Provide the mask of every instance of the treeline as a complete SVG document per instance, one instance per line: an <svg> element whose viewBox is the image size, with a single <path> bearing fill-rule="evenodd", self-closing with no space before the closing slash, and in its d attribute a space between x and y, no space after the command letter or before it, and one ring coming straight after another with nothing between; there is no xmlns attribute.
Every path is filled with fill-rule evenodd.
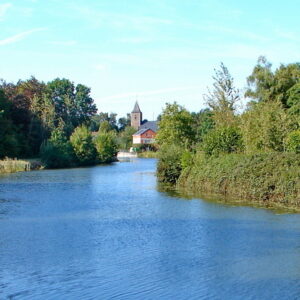
<svg viewBox="0 0 300 300"><path fill-rule="evenodd" d="M60 167L93 164L99 162L108 162L113 160L118 148L130 147L131 135L134 130L129 126L130 122L129 116L116 120L117 114L97 113L97 108L90 94L91 89L82 84L75 85L71 80L58 78L45 84L33 77L28 80L20 80L15 84L0 80L0 160L5 157L18 158L41 157L47 167Z"/></svg>
<svg viewBox="0 0 300 300"><path fill-rule="evenodd" d="M166 105L159 124L159 130L157 138L160 145L160 157L158 165L158 176L160 181L187 187L192 190L228 194L238 197L252 199L272 199L280 202L289 201L300 202L300 73L300 63L281 65L273 71L271 65L264 57L260 57L252 73L247 79L247 88L244 96L234 85L233 79L226 67L222 63L219 69L215 70L213 87L204 95L208 108L197 113L191 113L176 103ZM247 108L240 112L237 107L242 96L249 98Z"/></svg>

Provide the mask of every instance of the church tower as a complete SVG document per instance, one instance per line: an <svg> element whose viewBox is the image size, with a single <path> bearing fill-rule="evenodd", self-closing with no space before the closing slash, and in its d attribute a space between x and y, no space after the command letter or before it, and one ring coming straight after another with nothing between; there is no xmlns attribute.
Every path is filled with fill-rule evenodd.
<svg viewBox="0 0 300 300"><path fill-rule="evenodd" d="M133 111L131 113L131 126L137 130L141 126L142 122L142 113L139 107L138 102L136 102Z"/></svg>

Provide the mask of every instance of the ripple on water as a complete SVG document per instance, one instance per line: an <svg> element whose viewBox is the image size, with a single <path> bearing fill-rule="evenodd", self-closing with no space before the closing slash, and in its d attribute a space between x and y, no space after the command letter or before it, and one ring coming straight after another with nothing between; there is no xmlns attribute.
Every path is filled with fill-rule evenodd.
<svg viewBox="0 0 300 300"><path fill-rule="evenodd" d="M107 166L11 174L0 178L0 298L21 299L215 299L297 299L300 294L300 220L298 215L276 215L269 211L254 208L226 206L195 199L186 200L179 194L175 196L156 190L155 160L136 160L132 162L117 163Z"/></svg>

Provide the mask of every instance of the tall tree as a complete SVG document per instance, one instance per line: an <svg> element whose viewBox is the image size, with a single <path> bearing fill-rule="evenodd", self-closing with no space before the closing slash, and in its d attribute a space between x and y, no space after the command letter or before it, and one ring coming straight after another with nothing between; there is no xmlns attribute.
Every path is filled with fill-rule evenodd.
<svg viewBox="0 0 300 300"><path fill-rule="evenodd" d="M191 114L183 107L179 105L176 102L172 104L168 103L163 111L159 125L159 129L157 135L157 140L159 145L170 144L179 144L189 146L193 145L195 141L195 134L193 126L193 118Z"/></svg>
<svg viewBox="0 0 300 300"><path fill-rule="evenodd" d="M219 70L215 69L215 74L213 77L214 82L213 84L213 88L208 90L208 94L203 95L206 102L211 109L213 114L213 118L217 126L230 126L235 122L234 114L236 107L237 102L240 100L239 90L234 87L234 81L227 68L222 62Z"/></svg>

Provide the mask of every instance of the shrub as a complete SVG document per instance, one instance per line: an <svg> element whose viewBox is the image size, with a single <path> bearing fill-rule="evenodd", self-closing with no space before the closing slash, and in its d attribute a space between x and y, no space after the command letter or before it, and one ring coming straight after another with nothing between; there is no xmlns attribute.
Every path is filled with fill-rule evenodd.
<svg viewBox="0 0 300 300"><path fill-rule="evenodd" d="M97 158L100 162L104 163L108 163L114 161L117 153L117 147L115 134L112 132L104 132L98 134L95 139L94 142L97 152Z"/></svg>
<svg viewBox="0 0 300 300"><path fill-rule="evenodd" d="M242 137L240 132L238 128L232 127L224 127L218 128L212 130L205 136L202 144L202 148L207 155L217 155L221 153L226 153L239 152L242 148L243 143L242 142Z"/></svg>
<svg viewBox="0 0 300 300"><path fill-rule="evenodd" d="M299 153L300 153L300 129L298 130L296 130L289 133L286 140L286 150L290 152Z"/></svg>
<svg viewBox="0 0 300 300"><path fill-rule="evenodd" d="M221 155L217 157L213 156L208 157L199 152L197 152L194 158L193 165L182 172L178 182L178 186L184 187L190 192L209 194L221 194L229 196L230 198L259 201L267 203L276 202L286 205L300 206L300 183L299 179L300 173L300 155L293 153L270 153L250 155L248 154L231 154Z"/></svg>
<svg viewBox="0 0 300 300"><path fill-rule="evenodd" d="M172 184L176 183L181 173L182 169L181 161L183 150L181 146L173 144L169 145L164 145L159 151L159 159L157 168L157 172L159 181Z"/></svg>
<svg viewBox="0 0 300 300"><path fill-rule="evenodd" d="M73 148L76 156L78 160L81 165L90 165L95 163L96 159L97 153L93 140L91 133L86 126L80 126L75 129L70 138L70 141Z"/></svg>
<svg viewBox="0 0 300 300"><path fill-rule="evenodd" d="M74 164L75 157L73 149L70 143L67 139L62 129L55 129L52 133L50 139L42 144L40 153L41 159L44 164L47 168L52 168L69 167Z"/></svg>
<svg viewBox="0 0 300 300"><path fill-rule="evenodd" d="M266 103L262 102L263 103L256 103L246 112L242 116L240 126L246 153L272 152L276 151L280 152L284 150L284 141L288 133L293 125L293 121L282 107L282 104L278 102L270 102Z"/></svg>

